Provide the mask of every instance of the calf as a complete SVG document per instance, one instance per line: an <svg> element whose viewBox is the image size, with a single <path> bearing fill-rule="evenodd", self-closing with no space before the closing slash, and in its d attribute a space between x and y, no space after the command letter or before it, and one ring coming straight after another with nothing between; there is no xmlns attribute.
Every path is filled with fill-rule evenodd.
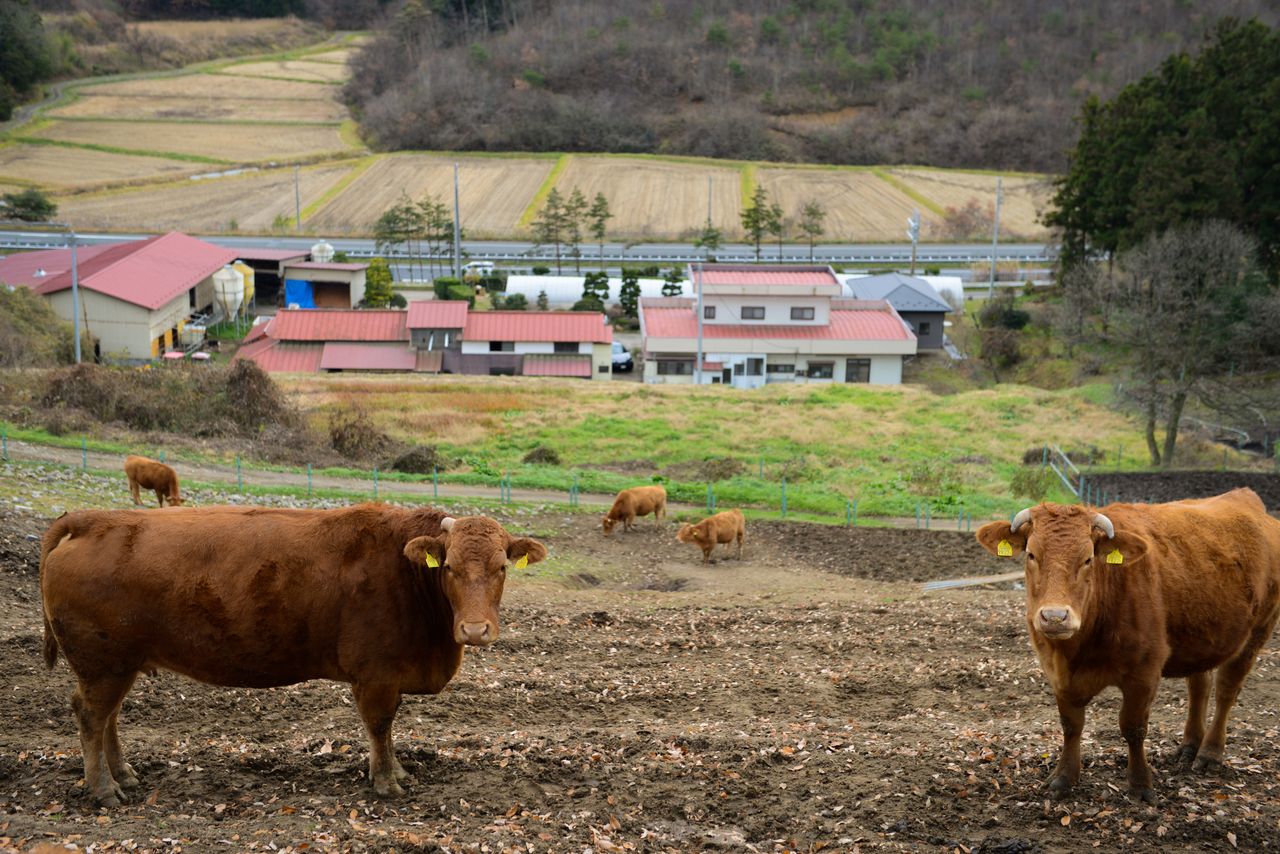
<svg viewBox="0 0 1280 854"><path fill-rule="evenodd" d="M709 563L711 553L717 544L724 544L727 551L730 544L736 540L737 546L737 559L742 560L742 547L745 531L745 521L742 513L737 508L712 515L695 524L683 524L675 537L681 542L698 545L702 549L704 565Z"/></svg>
<svg viewBox="0 0 1280 854"><path fill-rule="evenodd" d="M1062 798L1078 781L1081 769L1080 745L1087 705L1104 687L1117 686L1121 692L1120 730L1128 746L1128 785L1132 796L1153 804L1156 799L1144 744L1150 709L1161 678L1186 678L1190 702L1179 756L1201 770L1222 761L1227 718L1258 653L1272 633L1280 613L1280 522L1269 517L1257 495L1245 488L1216 497L1155 505L1113 504L1100 509L1046 503L1019 512L1012 521L983 525L976 539L993 554L1011 557L1025 552L1027 619L1031 642L1055 696L1064 731L1064 746L1048 785L1050 794ZM1216 709L1211 728L1205 728L1211 674L1213 670Z"/></svg>
<svg viewBox="0 0 1280 854"><path fill-rule="evenodd" d="M624 533L632 529L635 518L653 513L656 521L666 517L666 493L664 487L655 485L630 488L619 492L611 508L602 518L602 528L605 535L610 535L618 522L622 522Z"/></svg>
<svg viewBox="0 0 1280 854"><path fill-rule="evenodd" d="M484 517L449 518L442 511L366 504L335 510L297 510L237 507L175 508L159 514L134 511L85 511L62 515L43 535L41 562L45 663L52 668L61 650L78 680L72 700L82 741L87 791L103 805L119 805L138 778L123 756L116 729L121 703L139 673L161 667L209 684L244 687L284 686L316 678L348 682L371 741L370 775L377 794L398 794L407 775L394 756L390 731L403 693L439 693L459 669L464 645L485 646L498 639L498 609L509 563L517 569L545 558L545 546L531 539L513 537L495 521Z"/></svg>
<svg viewBox="0 0 1280 854"><path fill-rule="evenodd" d="M165 506L166 500L172 506L179 506L184 502L180 496L178 479L174 469L158 461L138 455L130 455L125 459L124 470L128 479L130 492L135 505L141 505L140 489L154 490L160 507Z"/></svg>

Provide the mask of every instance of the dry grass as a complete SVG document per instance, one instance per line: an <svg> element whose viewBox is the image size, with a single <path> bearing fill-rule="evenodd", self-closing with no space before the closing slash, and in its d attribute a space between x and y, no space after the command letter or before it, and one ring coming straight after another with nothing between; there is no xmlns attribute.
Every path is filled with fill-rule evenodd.
<svg viewBox="0 0 1280 854"><path fill-rule="evenodd" d="M34 136L77 143L91 143L122 148L143 147L152 150L205 156L242 162L303 156L347 149L336 127L280 125L194 124L167 122L56 121L40 129Z"/></svg>
<svg viewBox="0 0 1280 854"><path fill-rule="evenodd" d="M520 216L554 165L551 159L472 158L422 154L385 156L309 219L311 227L329 234L368 233L377 217L397 200L403 191L416 200L430 194L451 205L453 164L460 163L460 202L463 226L470 237L502 236L514 233Z"/></svg>
<svg viewBox="0 0 1280 854"><path fill-rule="evenodd" d="M336 94L329 88L300 82L254 78L228 81L224 75L199 73L164 77L145 78L82 86L78 91L84 95L148 98L215 98L241 101L280 100L333 101ZM258 118L272 118L268 112Z"/></svg>
<svg viewBox="0 0 1280 854"><path fill-rule="evenodd" d="M0 181L5 177L36 182L43 186L65 188L97 186L117 181L133 180L170 175L175 177L207 170L208 165L170 160L162 158L137 156L45 145L16 144L0 148Z"/></svg>
<svg viewBox="0 0 1280 854"><path fill-rule="evenodd" d="M868 171L828 169L799 169L771 168L758 170L758 181L781 206L787 219L793 223L798 218L803 205L811 201L819 202L826 212L824 241L879 241L900 242L904 239L905 221L920 205L903 192ZM921 213L928 229L933 214L923 209Z"/></svg>
<svg viewBox="0 0 1280 854"><path fill-rule="evenodd" d="M92 94L90 89L75 102L48 112L51 117L135 119L185 119L201 121L257 121L268 119L282 121L335 122L345 120L348 114L344 106L335 100L310 100L274 99L241 100L234 97L145 97ZM230 81L222 77L223 93L234 89L239 81Z"/></svg>
<svg viewBox="0 0 1280 854"><path fill-rule="evenodd" d="M159 35L182 41L197 41L231 39L241 39L247 37L268 37L291 32L298 28L299 23L296 19L282 18L264 18L260 19L229 19L198 21L192 20L144 21L129 25L144 33Z"/></svg>
<svg viewBox="0 0 1280 854"><path fill-rule="evenodd" d="M302 60L285 60L236 64L225 69L220 73L224 75L240 76L245 75L300 80L312 80L322 83L343 82L348 78L347 66L328 62L314 62Z"/></svg>
<svg viewBox="0 0 1280 854"><path fill-rule="evenodd" d="M229 223L235 221L240 230L267 232L278 215L293 218L294 212L293 169L278 169L231 177L194 181L93 195L71 197L59 200L60 214L84 228L129 228L161 231L179 226L185 231L202 232L229 230ZM350 163L303 168L298 175L303 206L318 198L351 168Z"/></svg>
<svg viewBox="0 0 1280 854"><path fill-rule="evenodd" d="M332 50L308 54L304 57L307 62L337 64L345 66L349 61L358 51L353 48L345 47Z"/></svg>
<svg viewBox="0 0 1280 854"><path fill-rule="evenodd" d="M886 169L885 171L910 188L945 208L962 208L972 200L977 202L981 210L994 209L996 176L937 170L909 169ZM1052 194L1052 187L1047 178L1004 176L1003 181L1001 216L1001 231L1011 238L1043 239L1049 233L1038 221ZM928 223L923 234L928 239Z"/></svg>
<svg viewBox="0 0 1280 854"><path fill-rule="evenodd" d="M687 238L700 232L706 221L708 200L708 177L711 181L713 223L727 235L740 234L741 186L740 171L735 167L664 162L637 158L613 158L573 156L557 182L557 188L566 198L576 187L590 200L603 192L615 217L608 223L611 237L672 239Z"/></svg>

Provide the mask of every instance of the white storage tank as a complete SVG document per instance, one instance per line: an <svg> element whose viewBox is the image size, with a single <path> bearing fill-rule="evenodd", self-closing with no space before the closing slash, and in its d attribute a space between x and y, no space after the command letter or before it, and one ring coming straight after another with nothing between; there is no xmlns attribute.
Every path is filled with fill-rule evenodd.
<svg viewBox="0 0 1280 854"><path fill-rule="evenodd" d="M322 263L329 263L333 261L335 249L332 245L322 239L311 247L310 255L313 262Z"/></svg>
<svg viewBox="0 0 1280 854"><path fill-rule="evenodd" d="M241 272L228 265L222 268L213 274L213 280L216 300L223 313L224 318L229 320L236 317L245 298L245 278Z"/></svg>

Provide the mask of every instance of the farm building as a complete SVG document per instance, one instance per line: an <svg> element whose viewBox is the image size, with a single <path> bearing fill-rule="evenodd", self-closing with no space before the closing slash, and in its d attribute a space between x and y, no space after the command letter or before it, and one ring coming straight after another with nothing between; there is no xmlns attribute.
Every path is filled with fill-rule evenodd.
<svg viewBox="0 0 1280 854"><path fill-rule="evenodd" d="M695 365L700 327L702 346L701 382L751 388L774 382L861 382L889 385L900 384L903 359L917 352L917 338L888 301L844 299L842 285L829 267L808 267L709 264L692 266L691 275L695 290L701 288L702 316L698 318L698 299L678 298L641 299L640 313L645 383L691 383L699 381Z"/></svg>
<svg viewBox="0 0 1280 854"><path fill-rule="evenodd" d="M287 264L308 261L308 252L289 249L277 249L250 247L236 247L237 258L253 270L255 286L252 296L246 295L250 307L255 313L261 310L282 307L284 303L283 280L283 267Z"/></svg>
<svg viewBox="0 0 1280 854"><path fill-rule="evenodd" d="M582 298L585 275L538 276L532 275L512 275L507 278L505 295L521 294L526 297L530 306L535 305L541 292L546 292L549 308L566 308L578 302ZM661 297L665 283L662 279L640 278L641 297ZM622 280L618 277L610 277L609 282L609 295L604 301L607 306L618 304ZM691 293L690 282L681 282L682 293Z"/></svg>
<svg viewBox="0 0 1280 854"><path fill-rule="evenodd" d="M284 306L288 308L309 309L319 308L338 309L354 309L364 298L367 264L326 261L286 261L281 263L280 275L284 282Z"/></svg>
<svg viewBox="0 0 1280 854"><path fill-rule="evenodd" d="M141 361L160 357L163 352L178 345L183 329L196 316L210 314L216 306L215 276L236 258L235 250L222 248L175 231L161 236L77 250L80 319L99 356L121 361ZM26 284L48 299L57 314L70 322L74 316L69 250L52 250L37 261L48 265L32 271L26 280L16 277L12 284ZM10 275L0 269L0 281Z"/></svg>
<svg viewBox="0 0 1280 854"><path fill-rule="evenodd" d="M299 372L355 370L368 371L403 371L492 375L557 376L606 379L610 377L612 330L599 312L534 312L470 311L466 301L424 301L410 303L407 310L282 309L268 322L254 326L234 358L251 359L266 371Z"/></svg>
<svg viewBox="0 0 1280 854"><path fill-rule="evenodd" d="M850 296L860 300L883 300L888 302L908 324L917 337L919 349L940 349L943 344L945 315L952 311L951 307L926 280L895 272L880 275L848 278L844 284Z"/></svg>

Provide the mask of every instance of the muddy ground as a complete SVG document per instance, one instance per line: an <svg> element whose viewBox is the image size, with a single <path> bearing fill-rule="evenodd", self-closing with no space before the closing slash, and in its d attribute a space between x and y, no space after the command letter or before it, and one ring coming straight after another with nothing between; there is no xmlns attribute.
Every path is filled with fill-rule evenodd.
<svg viewBox="0 0 1280 854"><path fill-rule="evenodd" d="M121 712L121 738L142 780L132 805L97 810L84 796L80 749L67 699L73 679L63 662L49 673L39 659L40 612L33 537L45 522L27 514L0 515L0 844L25 851L40 843L159 850L478 850L482 851L895 850L963 852L1276 850L1280 843L1280 641L1272 640L1246 687L1229 733L1227 768L1202 776L1168 759L1180 738L1185 697L1181 683L1166 682L1154 708L1149 743L1157 773L1158 808L1130 803L1123 794L1125 753L1117 728L1118 696L1107 692L1089 710L1083 782L1069 800L1053 804L1040 792L1061 738L1052 698L1026 641L1020 590L983 588L924 596L915 582L944 576L988 573L994 566L965 534L832 528L776 522L750 525L744 559L700 566L700 554L649 521L629 535L603 539L592 515L523 510L503 519L510 527L545 539L552 557L507 585L502 639L493 647L468 653L460 674L441 696L406 698L396 729L399 756L413 776L402 799L378 799L365 782L366 744L346 686L319 682L271 691L205 687L169 674L140 679Z"/></svg>

